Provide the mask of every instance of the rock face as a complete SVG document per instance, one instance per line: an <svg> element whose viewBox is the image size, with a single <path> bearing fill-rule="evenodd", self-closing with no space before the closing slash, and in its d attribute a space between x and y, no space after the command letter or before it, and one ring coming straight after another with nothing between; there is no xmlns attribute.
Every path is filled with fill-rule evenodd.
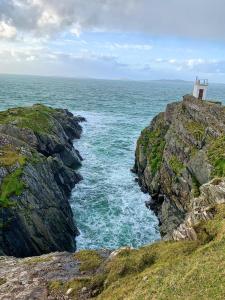
<svg viewBox="0 0 225 300"><path fill-rule="evenodd" d="M74 117L68 110L50 108L42 105L35 105L31 107L11 109L0 113L0 254L21 257L37 255L54 251L74 251L76 247L75 240L78 231L74 223L72 212L68 200L72 188L81 180L81 176L75 171L81 164L82 159L77 150L73 147L72 140L80 137L82 129L79 123L85 119L78 117Z"/></svg>
<svg viewBox="0 0 225 300"><path fill-rule="evenodd" d="M219 103L198 100L192 96L187 95L183 97L183 101L167 105L166 111L157 115L148 127L143 130L137 142L136 155L134 170L138 175L139 183L143 190L150 193L151 199L148 206L155 211L158 217L161 233L165 238L183 239L187 238L192 239L196 237L192 227L200 220L210 218L209 208L214 204L225 202L224 178L225 174L225 107Z"/></svg>

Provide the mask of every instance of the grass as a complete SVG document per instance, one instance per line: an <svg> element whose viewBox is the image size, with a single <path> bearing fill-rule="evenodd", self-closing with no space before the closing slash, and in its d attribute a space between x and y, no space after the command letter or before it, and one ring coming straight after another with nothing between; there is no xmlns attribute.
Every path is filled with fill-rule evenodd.
<svg viewBox="0 0 225 300"><path fill-rule="evenodd" d="M176 175L179 175L182 170L185 167L177 157L173 155L170 159L169 161L169 165L170 165L173 171Z"/></svg>
<svg viewBox="0 0 225 300"><path fill-rule="evenodd" d="M201 222L196 228L199 241L161 242L122 254L116 257L108 266L108 272L105 277L104 288L102 292L97 298L98 300L109 299L107 300L124 299L130 300L157 299L224 299L225 295L224 285L225 283L224 275L225 263L225 207L223 205L213 208L215 215L215 219L205 222ZM140 257L148 257L142 264ZM122 272L120 270L127 270Z"/></svg>
<svg viewBox="0 0 225 300"><path fill-rule="evenodd" d="M212 141L209 147L207 152L209 161L213 167L213 177L217 176L218 177L224 177L225 175L225 136L222 136Z"/></svg>
<svg viewBox="0 0 225 300"><path fill-rule="evenodd" d="M100 266L102 262L102 258L101 257L96 251L92 250L85 250L75 253L74 258L80 261L80 271L92 271L96 269Z"/></svg>
<svg viewBox="0 0 225 300"><path fill-rule="evenodd" d="M7 167L13 165L18 162L21 165L25 164L25 162L26 158L17 151L14 150L9 147L2 147L4 148L0 148L0 166L5 166Z"/></svg>
<svg viewBox="0 0 225 300"><path fill-rule="evenodd" d="M193 174L192 177L192 193L194 197L199 197L200 195L200 187L201 185L197 179Z"/></svg>
<svg viewBox="0 0 225 300"><path fill-rule="evenodd" d="M29 259L24 262L29 265L32 264L43 263L51 261L51 257L36 257L32 258L29 258Z"/></svg>
<svg viewBox="0 0 225 300"><path fill-rule="evenodd" d="M0 149L0 166L8 167L16 165L14 166L18 167L13 171L4 177L0 188L0 208L9 208L16 205L15 204L14 202L10 200L11 196L15 195L17 196L21 195L23 191L25 186L21 178L23 171L24 166L26 162L26 157L22 155L19 151L11 149L9 146Z"/></svg>
<svg viewBox="0 0 225 300"><path fill-rule="evenodd" d="M73 299L83 299L82 288L86 287L87 293L98 300L120 300L177 299L184 299L195 300L200 299L209 300L214 299L219 300L225 298L225 232L225 204L210 207L210 211L215 217L211 220L200 222L195 228L198 238L196 241L162 241L137 249L121 249L117 255L103 262L97 259L98 263L96 263L96 256L93 251L83 251L76 253L75 257L85 263L85 270L90 270L87 267L88 262L93 266L90 268L99 268L93 274L87 277L79 278L67 282L55 281L49 283L49 288L51 295L60 296L65 295L69 288L71 291L70 297Z"/></svg>
<svg viewBox="0 0 225 300"><path fill-rule="evenodd" d="M141 135L138 140L138 147L139 149L141 145L142 146L144 154L147 157L148 163L150 166L151 172L153 177L157 173L160 168L162 162L164 147L165 149L165 142L164 138L168 128L164 124L163 119L163 115L159 115L158 120L157 118L158 125L156 130L151 129L147 127L142 131Z"/></svg>
<svg viewBox="0 0 225 300"><path fill-rule="evenodd" d="M191 120L185 124L185 126L189 133L191 133L191 134L197 141L201 141L203 138L205 133L205 129L203 125L198 122L194 121L191 121Z"/></svg>
<svg viewBox="0 0 225 300"><path fill-rule="evenodd" d="M48 289L52 296L54 296L58 297L59 295L63 297L70 288L71 291L69 295L71 300L71 296L72 298L72 299L76 300L80 299L79 295L83 287L88 286L86 285L90 284L90 279L88 278L81 278L77 279L74 279L70 281L66 282L58 281L53 281L49 283L48 288Z"/></svg>
<svg viewBox="0 0 225 300"><path fill-rule="evenodd" d="M23 191L25 186L21 178L23 172L23 168L21 167L4 177L3 181L1 185L0 196L0 208L7 208L11 207L15 205L10 199L10 197L14 195L18 196L22 194Z"/></svg>
<svg viewBox="0 0 225 300"><path fill-rule="evenodd" d="M6 111L0 112L0 124L7 124L12 123L21 128L28 128L33 130L34 132L39 133L51 133L53 126L52 118L54 111L55 110L51 108L40 104L31 107L19 108L13 108Z"/></svg>

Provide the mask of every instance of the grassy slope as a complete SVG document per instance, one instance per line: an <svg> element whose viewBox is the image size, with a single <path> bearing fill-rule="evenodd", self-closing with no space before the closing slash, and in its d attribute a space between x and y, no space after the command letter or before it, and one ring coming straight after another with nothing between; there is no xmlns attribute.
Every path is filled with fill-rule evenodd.
<svg viewBox="0 0 225 300"><path fill-rule="evenodd" d="M7 124L12 123L17 126L21 128L28 128L34 131L34 132L43 133L51 133L52 128L53 124L51 121L51 118L54 114L55 109L39 104L37 104L30 107L16 108L9 109L0 113L0 124Z"/></svg>
<svg viewBox="0 0 225 300"><path fill-rule="evenodd" d="M87 288L95 299L102 300L115 300L170 299L225 299L225 234L225 204L211 208L215 215L214 219L206 222L202 222L196 229L198 236L198 241L182 241L178 242L172 241L167 242L163 241L137 249L126 249L120 250L116 256L110 259L105 263L101 264L101 260L94 251L82 251L76 254L76 258L81 261L80 270L88 270L88 276L65 283L61 282L53 282L49 284L49 288L56 295L64 295L70 287L73 291L71 295L73 299L82 299L82 288Z"/></svg>
<svg viewBox="0 0 225 300"><path fill-rule="evenodd" d="M112 282L97 299L131 299L135 300L142 299L225 299L225 239L224 235L225 231L225 205L216 208L217 212L216 216L213 220L206 222L202 222L197 229L199 237L199 241L191 242L187 241L181 242L160 242L141 249L137 251L133 250L128 254L121 253L112 264L110 272L115 272L118 280ZM134 269L129 276L129 267L123 272L128 273L124 276L118 276L118 268L116 271L116 265L120 270L127 261L134 261L142 255L142 259L149 257L141 270L136 273Z"/></svg>

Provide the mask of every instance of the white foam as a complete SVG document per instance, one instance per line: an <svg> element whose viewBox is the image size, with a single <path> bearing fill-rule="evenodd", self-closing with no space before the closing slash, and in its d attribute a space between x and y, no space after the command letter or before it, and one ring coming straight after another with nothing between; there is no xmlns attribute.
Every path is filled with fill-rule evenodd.
<svg viewBox="0 0 225 300"><path fill-rule="evenodd" d="M74 190L71 202L77 224L81 234L77 239L78 249L97 248L115 248L128 245L129 246L137 247L153 241L159 238L159 233L157 227L157 220L153 213L146 209L144 202L148 199L148 195L143 194L134 180L134 175L129 171L133 164L134 156L134 141L136 133L136 129L132 121L128 122L126 115L105 113L87 112L81 111L77 113L87 118L87 122L83 124L83 134L81 140L74 142L76 146L85 159L82 167L80 171L84 179Z"/></svg>

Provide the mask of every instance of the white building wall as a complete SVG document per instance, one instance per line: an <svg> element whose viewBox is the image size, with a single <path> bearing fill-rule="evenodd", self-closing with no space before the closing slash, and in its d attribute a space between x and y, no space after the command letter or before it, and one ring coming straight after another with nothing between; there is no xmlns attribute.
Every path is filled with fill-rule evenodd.
<svg viewBox="0 0 225 300"><path fill-rule="evenodd" d="M207 90L208 86L202 85L200 85L196 83L195 82L193 92L193 96L197 98L199 97L199 90L202 89L203 89L203 95L202 100L205 100L206 98Z"/></svg>

